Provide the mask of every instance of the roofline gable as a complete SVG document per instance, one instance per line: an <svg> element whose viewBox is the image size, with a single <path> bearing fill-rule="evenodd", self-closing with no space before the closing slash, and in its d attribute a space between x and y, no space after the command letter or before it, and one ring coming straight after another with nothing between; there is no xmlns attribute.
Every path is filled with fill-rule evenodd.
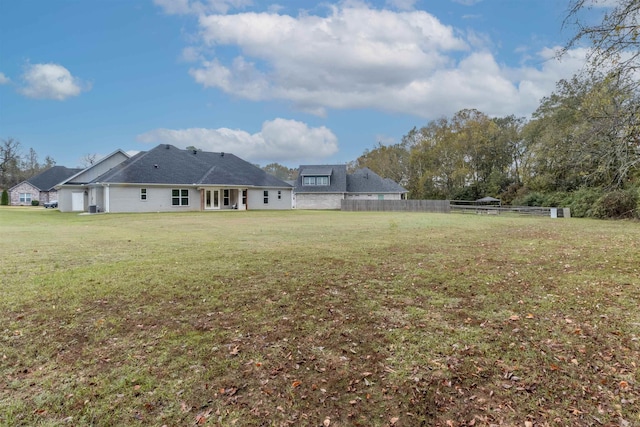
<svg viewBox="0 0 640 427"><path fill-rule="evenodd" d="M119 153L125 156L128 160L128 158L132 157L121 149L118 149L105 156L95 163L85 168L57 185L55 186L57 187L67 183L89 170L96 167L102 163L106 161L115 155Z"/></svg>

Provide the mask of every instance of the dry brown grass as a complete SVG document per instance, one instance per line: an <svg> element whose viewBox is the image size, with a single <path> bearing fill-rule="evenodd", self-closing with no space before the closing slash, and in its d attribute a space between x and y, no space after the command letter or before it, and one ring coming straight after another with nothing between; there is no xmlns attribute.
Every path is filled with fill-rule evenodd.
<svg viewBox="0 0 640 427"><path fill-rule="evenodd" d="M327 425L395 426L531 425L640 425L640 224L632 222L388 213L298 212L253 212L77 216L39 209L1 209L0 214L2 299L0 303L0 425Z"/></svg>

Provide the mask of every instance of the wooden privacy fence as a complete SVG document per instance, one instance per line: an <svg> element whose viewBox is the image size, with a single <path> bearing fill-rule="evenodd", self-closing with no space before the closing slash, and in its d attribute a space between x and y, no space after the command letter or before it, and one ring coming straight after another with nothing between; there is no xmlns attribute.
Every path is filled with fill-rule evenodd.
<svg viewBox="0 0 640 427"><path fill-rule="evenodd" d="M396 211L419 212L450 213L450 204L448 200L366 200L344 199L341 202L341 211Z"/></svg>

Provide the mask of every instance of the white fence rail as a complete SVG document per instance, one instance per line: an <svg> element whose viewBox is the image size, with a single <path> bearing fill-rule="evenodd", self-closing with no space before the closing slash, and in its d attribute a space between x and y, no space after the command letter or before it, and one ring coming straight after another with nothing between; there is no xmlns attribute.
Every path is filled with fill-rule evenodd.
<svg viewBox="0 0 640 427"><path fill-rule="evenodd" d="M341 211L396 211L419 212L450 213L450 205L448 200L363 200L343 199L341 202Z"/></svg>

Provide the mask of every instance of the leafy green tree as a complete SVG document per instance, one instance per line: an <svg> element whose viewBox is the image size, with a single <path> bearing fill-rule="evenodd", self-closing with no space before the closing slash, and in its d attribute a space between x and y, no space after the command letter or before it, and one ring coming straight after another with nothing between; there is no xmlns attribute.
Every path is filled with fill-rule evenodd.
<svg viewBox="0 0 640 427"><path fill-rule="evenodd" d="M640 0L620 0L606 3L602 0L570 0L568 13L562 25L575 28L576 33L563 49L562 55L585 40L591 44L587 72L594 87L589 95L591 99L589 105L590 120L595 120L591 130L603 141L594 152L594 156L602 156L596 176L603 178L609 187L622 188L630 182L637 182L640 177L640 165L637 160L640 150L639 102L640 84L638 77L640 70ZM594 6L609 6L599 9L603 12L601 20L593 20Z"/></svg>
<svg viewBox="0 0 640 427"><path fill-rule="evenodd" d="M622 188L633 180L640 165L639 109L638 94L630 89L628 84L622 82L619 74L608 74L593 80L594 74L587 78L576 76L572 79L559 82L555 92L544 99L523 132L531 160L529 165L525 184L535 191L573 191L583 186L611 188Z"/></svg>
<svg viewBox="0 0 640 427"><path fill-rule="evenodd" d="M415 142L411 149L409 159L409 180L408 187L410 198L425 199L442 199L451 198L457 189L464 185L463 177L459 170L464 161L461 155L461 150L456 145L457 141L452 131L449 119L442 118L432 121L426 126L420 129L414 136Z"/></svg>
<svg viewBox="0 0 640 427"><path fill-rule="evenodd" d="M510 162L507 166L508 178L519 186L522 182L522 170L526 169L528 160L526 141L522 135L522 131L526 122L525 117L517 117L511 114L510 116L493 118L494 123L498 126L497 145L503 149L505 158L502 159L505 163Z"/></svg>
<svg viewBox="0 0 640 427"><path fill-rule="evenodd" d="M374 149L365 151L355 162L352 168L357 169L366 167L368 168L383 178L388 178L402 185L406 185L408 181L409 153L407 149L407 141L390 145L377 144Z"/></svg>
<svg viewBox="0 0 640 427"><path fill-rule="evenodd" d="M413 135L415 142L411 148L409 158L409 188L411 197L422 198L455 198L474 199L488 195L497 196L512 183L514 156L521 156L520 151L516 152L514 147L520 148L519 128L520 122L515 118L498 121L476 110L466 109L458 112L451 118L441 118L431 122Z"/></svg>
<svg viewBox="0 0 640 427"><path fill-rule="evenodd" d="M293 180L297 178L298 171L295 169L289 168L285 166L281 165L277 163L272 163L261 168L266 172L280 179L285 180Z"/></svg>
<svg viewBox="0 0 640 427"><path fill-rule="evenodd" d="M9 199L8 192L5 188L2 192L2 194L0 200L0 205L6 206L9 205Z"/></svg>

